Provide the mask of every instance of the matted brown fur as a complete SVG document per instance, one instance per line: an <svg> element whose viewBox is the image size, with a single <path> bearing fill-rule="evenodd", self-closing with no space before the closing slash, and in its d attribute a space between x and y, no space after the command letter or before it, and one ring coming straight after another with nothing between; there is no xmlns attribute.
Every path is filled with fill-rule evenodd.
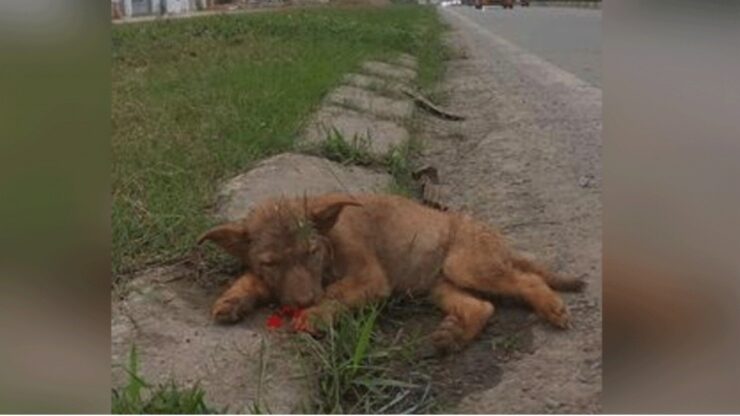
<svg viewBox="0 0 740 416"><path fill-rule="evenodd" d="M370 194L356 195L335 193L314 197L267 200L255 208L242 220L221 225L205 232L198 242L211 240L244 262L248 270L213 304L213 318L221 322L236 322L261 303L275 299L284 305L308 307L294 322L294 329L313 332L319 322L330 323L336 314L346 308L354 308L397 294L426 295L447 314L430 338L440 351L452 351L463 347L478 335L494 312L494 307L487 294L519 297L532 306L539 315L557 327L567 328L569 317L565 303L554 290L579 290L583 285L583 281L559 277L512 251L498 232L487 225L463 214L435 210L399 196Z"/></svg>

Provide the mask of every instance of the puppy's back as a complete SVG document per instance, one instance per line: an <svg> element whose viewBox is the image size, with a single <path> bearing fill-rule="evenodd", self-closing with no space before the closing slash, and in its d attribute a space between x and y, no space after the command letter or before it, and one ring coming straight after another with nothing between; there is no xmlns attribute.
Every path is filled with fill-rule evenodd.
<svg viewBox="0 0 740 416"><path fill-rule="evenodd" d="M349 245L356 249L364 250L364 255L377 258L382 265L393 287L400 291L422 292L429 289L439 272L452 236L451 215L419 204L409 199L392 195L382 195L365 194L355 196L362 206L345 208L330 235L338 252L342 251L342 245ZM345 266L352 267L352 261L365 261L347 256L337 260L349 263Z"/></svg>

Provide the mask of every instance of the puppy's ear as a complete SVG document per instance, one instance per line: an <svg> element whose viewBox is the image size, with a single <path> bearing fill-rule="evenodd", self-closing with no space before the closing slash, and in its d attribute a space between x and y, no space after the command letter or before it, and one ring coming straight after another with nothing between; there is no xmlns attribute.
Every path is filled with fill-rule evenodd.
<svg viewBox="0 0 740 416"><path fill-rule="evenodd" d="M349 195L342 195L340 196L333 196L321 198L313 204L311 211L310 218L319 233L326 233L334 226L339 217L339 215L346 206L361 206L361 204Z"/></svg>
<svg viewBox="0 0 740 416"><path fill-rule="evenodd" d="M201 244L205 241L209 240L215 243L228 253L239 258L243 258L249 246L249 240L247 231L243 224L239 222L230 222L215 227L202 234L198 239L197 244Z"/></svg>

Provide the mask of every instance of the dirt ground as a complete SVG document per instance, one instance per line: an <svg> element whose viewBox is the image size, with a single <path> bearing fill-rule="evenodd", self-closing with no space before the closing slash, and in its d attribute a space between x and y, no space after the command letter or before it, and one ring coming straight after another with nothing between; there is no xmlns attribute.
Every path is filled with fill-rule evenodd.
<svg viewBox="0 0 740 416"><path fill-rule="evenodd" d="M456 53L438 95L444 97L448 110L467 117L466 121L456 122L423 115L419 123L423 151L416 163L432 165L439 170L441 183L449 191L443 202L452 208L466 211L502 229L516 247L533 255L563 274L581 276L590 284L583 294L563 294L572 314L572 329L565 331L553 329L516 304L497 302L497 311L484 333L475 344L459 355L430 364L438 393L453 411L468 413L587 413L600 411L601 373L601 175L600 171L601 91L500 39L491 37L451 12L446 17L453 28L448 40Z"/></svg>

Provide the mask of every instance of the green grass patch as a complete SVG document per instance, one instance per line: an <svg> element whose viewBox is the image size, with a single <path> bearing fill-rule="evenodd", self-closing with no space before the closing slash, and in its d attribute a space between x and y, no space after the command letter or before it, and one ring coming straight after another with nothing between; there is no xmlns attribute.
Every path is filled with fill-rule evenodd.
<svg viewBox="0 0 740 416"><path fill-rule="evenodd" d="M433 8L398 5L384 8L355 8L302 10L170 20L114 26L112 36L112 184L113 270L117 275L149 264L178 258L190 249L196 236L210 225L206 213L219 181L247 168L256 160L291 148L297 132L328 91L338 84L343 74L357 69L364 60L388 58L400 52L411 53L420 59L419 82L422 87L430 87L440 77L445 52L440 40L442 27Z"/></svg>
<svg viewBox="0 0 740 416"><path fill-rule="evenodd" d="M138 357L136 348L132 347L129 358L127 370L129 377L127 384L121 388L112 390L112 414L205 414L222 413L226 411L212 408L207 405L204 398L205 392L197 386L185 388L179 386L173 381L157 385L153 385L143 379L138 370Z"/></svg>
<svg viewBox="0 0 740 416"><path fill-rule="evenodd" d="M403 145L393 148L384 157L373 154L370 149L370 139L359 137L347 138L334 128L320 144L307 146L301 150L307 153L317 155L327 159L347 165L375 166L384 170L393 177L393 181L386 192L412 198L420 197L417 184L413 177L412 157L420 150L420 144L418 140L411 139Z"/></svg>
<svg viewBox="0 0 740 416"><path fill-rule="evenodd" d="M414 153L417 152L420 145L417 140L412 139L404 145L396 148L387 155L384 162L388 172L392 176L394 180L388 192L410 198L420 198L419 188L413 177L413 171L411 159Z"/></svg>
<svg viewBox="0 0 740 416"><path fill-rule="evenodd" d="M356 136L348 140L338 130L334 129L327 134L326 140L322 141L319 149L319 153L328 159L344 164L369 165L376 161L370 150L370 140L364 137L360 137Z"/></svg>
<svg viewBox="0 0 740 416"><path fill-rule="evenodd" d="M324 339L317 339L305 334L298 338L298 349L306 360L310 375L315 380L318 390L309 413L336 414L430 413L438 408L431 392L431 380L416 376L408 369L413 367L413 349L420 338L406 339L400 342L398 338L384 336L378 325L378 318L384 305L370 305L356 312L343 314L333 326L328 328Z"/></svg>

